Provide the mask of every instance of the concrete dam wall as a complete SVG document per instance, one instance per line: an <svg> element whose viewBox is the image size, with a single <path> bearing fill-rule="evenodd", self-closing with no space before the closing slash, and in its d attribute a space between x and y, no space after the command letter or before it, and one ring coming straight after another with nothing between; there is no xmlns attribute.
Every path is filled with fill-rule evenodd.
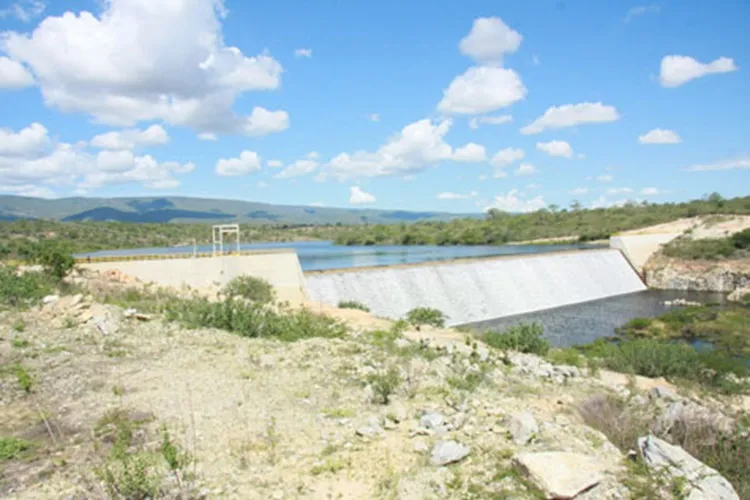
<svg viewBox="0 0 750 500"><path fill-rule="evenodd" d="M495 258L366 269L310 273L306 275L307 293L309 300L335 305L340 301L353 300L367 305L375 315L393 318L401 318L414 307L431 307L439 309L447 315L449 326L525 313L641 291L647 288L619 250L605 249Z"/></svg>

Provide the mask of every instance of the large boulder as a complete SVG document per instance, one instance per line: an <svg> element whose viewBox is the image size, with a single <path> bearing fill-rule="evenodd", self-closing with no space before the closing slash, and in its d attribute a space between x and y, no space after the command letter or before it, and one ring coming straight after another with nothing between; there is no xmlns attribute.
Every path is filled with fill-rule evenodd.
<svg viewBox="0 0 750 500"><path fill-rule="evenodd" d="M539 427L532 413L527 411L507 415L503 423L508 430L512 438L515 443L522 446L529 442L535 435L539 433Z"/></svg>
<svg viewBox="0 0 750 500"><path fill-rule="evenodd" d="M442 466L457 462L463 459L469 455L471 451L470 447L455 441L449 440L447 441L440 441L433 447L429 461L431 465L438 466Z"/></svg>
<svg viewBox="0 0 750 500"><path fill-rule="evenodd" d="M684 482L683 497L687 500L739 500L739 496L729 482L715 470L704 464L692 456L679 446L672 445L651 435L638 438L639 452L648 467L658 473L662 473L674 478L681 478Z"/></svg>
<svg viewBox="0 0 750 500"><path fill-rule="evenodd" d="M605 465L592 457L576 453L564 452L537 452L535 453L519 453L514 456L514 462L526 476L550 498L555 499L572 499L581 493L595 487L605 478Z"/></svg>

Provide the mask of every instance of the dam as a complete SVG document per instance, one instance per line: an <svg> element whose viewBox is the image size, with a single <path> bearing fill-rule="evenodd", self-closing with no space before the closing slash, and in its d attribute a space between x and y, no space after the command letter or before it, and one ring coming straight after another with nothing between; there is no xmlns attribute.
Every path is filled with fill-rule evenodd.
<svg viewBox="0 0 750 500"><path fill-rule="evenodd" d="M308 300L333 305L349 300L360 302L368 306L373 314L394 319L404 317L408 311L416 307L429 307L441 310L447 317L447 325L452 326L592 301L646 290L644 283L619 250L604 249L517 256L488 258L377 268L366 268L306 273L305 277Z"/></svg>

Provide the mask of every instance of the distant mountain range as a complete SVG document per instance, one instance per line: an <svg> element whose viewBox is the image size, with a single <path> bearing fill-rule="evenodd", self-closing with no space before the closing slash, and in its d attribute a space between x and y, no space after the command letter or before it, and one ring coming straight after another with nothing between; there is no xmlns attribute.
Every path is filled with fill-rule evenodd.
<svg viewBox="0 0 750 500"><path fill-rule="evenodd" d="M138 223L195 222L221 222L289 224L326 224L397 223L430 220L443 221L459 218L480 218L483 214L455 214L440 212L415 212L396 210L357 209L277 205L243 201L180 197L74 198L48 199L5 195L0 195L0 221L10 221L20 219L51 219L65 221L114 221Z"/></svg>

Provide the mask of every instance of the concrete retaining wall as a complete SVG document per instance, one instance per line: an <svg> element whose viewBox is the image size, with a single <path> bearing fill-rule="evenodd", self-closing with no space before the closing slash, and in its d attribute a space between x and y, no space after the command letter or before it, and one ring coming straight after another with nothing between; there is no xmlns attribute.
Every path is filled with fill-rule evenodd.
<svg viewBox="0 0 750 500"><path fill-rule="evenodd" d="M614 236L610 238L610 247L620 250L635 268L641 273L644 266L648 259L664 245L668 243L680 235L680 233L658 233L656 234L641 234Z"/></svg>
<svg viewBox="0 0 750 500"><path fill-rule="evenodd" d="M618 250L605 249L482 259L467 261L423 264L361 270L353 269L338 272L308 273L306 277L309 300L335 305L344 300L353 300L366 304L375 315L399 319L414 307L432 307L442 310L448 317L448 324L453 325L485 320L562 306L645 290L646 286Z"/></svg>
<svg viewBox="0 0 750 500"><path fill-rule="evenodd" d="M170 260L138 260L79 264L80 267L101 271L114 269L132 277L166 286L178 287L185 285L198 289L222 286L235 277L242 275L256 276L266 279L276 288L279 299L296 304L302 303L305 298L304 278L296 252L292 250L281 250L270 252L259 252L248 255L213 257L207 258L190 258Z"/></svg>

